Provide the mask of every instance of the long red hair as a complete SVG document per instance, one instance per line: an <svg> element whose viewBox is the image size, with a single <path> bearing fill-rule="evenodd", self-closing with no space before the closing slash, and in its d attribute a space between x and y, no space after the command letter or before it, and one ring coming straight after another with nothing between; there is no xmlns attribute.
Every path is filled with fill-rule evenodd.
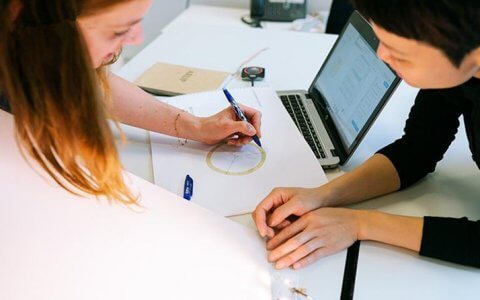
<svg viewBox="0 0 480 300"><path fill-rule="evenodd" d="M109 116L108 87L104 69L94 70L83 37L77 26L76 20L79 16L93 14L130 0L90 1L72 0L30 0L21 2L21 8L17 16L12 17L10 8L14 1L0 1L0 91L6 95L15 118L17 140L24 150L36 160L49 174L59 184L72 193L105 196L109 199L126 204L137 204L137 197L133 195L124 182L122 168L108 121Z"/></svg>

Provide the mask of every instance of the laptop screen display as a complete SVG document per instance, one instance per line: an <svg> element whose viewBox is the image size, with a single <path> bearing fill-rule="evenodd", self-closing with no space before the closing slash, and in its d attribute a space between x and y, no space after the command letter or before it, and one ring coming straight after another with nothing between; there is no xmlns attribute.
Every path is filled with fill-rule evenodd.
<svg viewBox="0 0 480 300"><path fill-rule="evenodd" d="M344 145L349 148L355 140L392 84L394 84L396 77L386 64L377 57L375 50L367 43L353 25L349 24L338 42L337 47L323 67L323 71L319 74L314 85L324 97L326 106L338 130Z"/></svg>

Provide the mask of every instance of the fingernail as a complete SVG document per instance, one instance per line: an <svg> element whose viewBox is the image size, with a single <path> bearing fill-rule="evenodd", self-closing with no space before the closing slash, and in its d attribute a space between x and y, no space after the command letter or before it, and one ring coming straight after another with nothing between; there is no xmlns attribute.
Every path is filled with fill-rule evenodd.
<svg viewBox="0 0 480 300"><path fill-rule="evenodd" d="M293 266L294 269L298 269L301 268L301 264L299 263L295 263Z"/></svg>
<svg viewBox="0 0 480 300"><path fill-rule="evenodd" d="M271 246L270 242L271 241L267 242L267 248L266 246L267 250L273 250L275 249Z"/></svg>
<svg viewBox="0 0 480 300"><path fill-rule="evenodd" d="M255 133L255 128L250 124L248 124L248 129L249 133Z"/></svg>
<svg viewBox="0 0 480 300"><path fill-rule="evenodd" d="M283 262L278 262L275 266L276 269L281 269L285 267L285 263Z"/></svg>
<svg viewBox="0 0 480 300"><path fill-rule="evenodd" d="M267 257L268 261L273 262L274 260L275 262L274 257L269 250L267 253Z"/></svg>

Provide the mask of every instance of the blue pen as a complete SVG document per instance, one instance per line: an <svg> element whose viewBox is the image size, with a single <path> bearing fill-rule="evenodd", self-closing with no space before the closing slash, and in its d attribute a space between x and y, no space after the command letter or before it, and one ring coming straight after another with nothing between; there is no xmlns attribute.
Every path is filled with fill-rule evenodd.
<svg viewBox="0 0 480 300"><path fill-rule="evenodd" d="M240 108L232 96L228 91L227 89L223 89L223 91L227 99L231 105L235 113L239 119L243 121L248 122L248 121L242 110ZM254 141L258 146L262 147L259 139L257 135L256 134L252 137Z"/></svg>
<svg viewBox="0 0 480 300"><path fill-rule="evenodd" d="M190 201L193 195L193 178L188 175L187 174L184 183L183 198Z"/></svg>

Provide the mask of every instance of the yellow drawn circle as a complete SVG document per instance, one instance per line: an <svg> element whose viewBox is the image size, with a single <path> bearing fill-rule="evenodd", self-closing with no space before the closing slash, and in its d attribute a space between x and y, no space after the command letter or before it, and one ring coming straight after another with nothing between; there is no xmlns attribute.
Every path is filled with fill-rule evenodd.
<svg viewBox="0 0 480 300"><path fill-rule="evenodd" d="M239 157L241 154L241 150L234 146L230 146L224 143L221 143L212 148L207 155L206 160L207 165L213 170L222 174L232 176L241 176L250 174L261 168L264 164L266 160L266 153L263 148L260 147L254 143L247 144L243 147L251 147L257 151L260 157L259 157L258 161L254 166L244 170L238 171L234 171L217 166L214 162L214 155L219 152L222 148L228 147L236 150L231 153L239 153Z"/></svg>

